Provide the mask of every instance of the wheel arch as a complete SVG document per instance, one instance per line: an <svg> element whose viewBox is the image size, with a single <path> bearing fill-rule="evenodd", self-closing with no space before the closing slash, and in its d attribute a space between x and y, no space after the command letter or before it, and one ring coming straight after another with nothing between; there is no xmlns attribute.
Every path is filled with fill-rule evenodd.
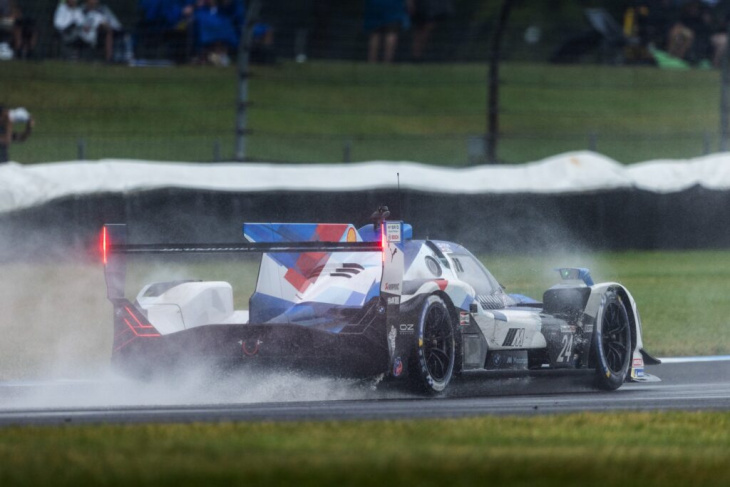
<svg viewBox="0 0 730 487"><path fill-rule="evenodd" d="M591 314L594 319L594 327L598 325L598 314L603 296L610 292L614 292L621 300L626 310L629 321L629 325L631 337L631 356L640 348L641 342L641 337L640 320L634 299L630 293L623 285L616 283L600 283L593 287L592 296L595 292L598 298L596 301L590 299L589 303L594 303L595 309L586 309L586 313ZM588 365L590 367L596 367L596 352L593 346L593 341L591 338L591 344ZM629 369L629 374L633 365L630 362Z"/></svg>
<svg viewBox="0 0 730 487"><path fill-rule="evenodd" d="M624 287L620 285L614 287L615 291L617 294L625 304L629 321L631 334L631 352L633 356L637 349L637 342L639 334L637 312L635 304L632 297ZM629 368L631 370L631 364Z"/></svg>

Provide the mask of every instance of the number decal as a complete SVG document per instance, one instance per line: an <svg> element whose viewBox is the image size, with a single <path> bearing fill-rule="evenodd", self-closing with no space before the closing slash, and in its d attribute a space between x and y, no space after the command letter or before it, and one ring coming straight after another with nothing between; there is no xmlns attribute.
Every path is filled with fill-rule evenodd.
<svg viewBox="0 0 730 487"><path fill-rule="evenodd" d="M573 342L573 334L562 334L562 347L560 352L557 358L556 362L561 363L566 363L570 362L572 354Z"/></svg>

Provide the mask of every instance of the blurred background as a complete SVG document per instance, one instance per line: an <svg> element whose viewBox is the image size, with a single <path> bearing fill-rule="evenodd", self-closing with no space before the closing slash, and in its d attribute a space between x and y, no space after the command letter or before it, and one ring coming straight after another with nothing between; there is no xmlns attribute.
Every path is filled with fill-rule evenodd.
<svg viewBox="0 0 730 487"><path fill-rule="evenodd" d="M715 152L720 148L721 59L727 40L727 2L718 0L540 0L456 0L440 2L433 19L411 9L406 17L390 17L385 28L377 26L375 10L384 0L263 0L252 26L251 66L246 107L246 160L280 162L345 162L385 159L463 166L485 163L488 108L488 65L502 7L509 4L500 53L497 162L521 163L572 150L595 150L624 163L660 158L687 158ZM12 146L11 159L22 163L108 158L212 162L234 159L237 111L240 104L237 59L246 12L256 2L235 0L107 0L102 3L115 19L99 28L93 43L59 21L60 9L75 6L75 0L0 0L9 5L0 36L0 104L27 107L38 124L30 141ZM77 2L79 7L99 9L97 0ZM379 42L376 61L373 57L373 43Z"/></svg>

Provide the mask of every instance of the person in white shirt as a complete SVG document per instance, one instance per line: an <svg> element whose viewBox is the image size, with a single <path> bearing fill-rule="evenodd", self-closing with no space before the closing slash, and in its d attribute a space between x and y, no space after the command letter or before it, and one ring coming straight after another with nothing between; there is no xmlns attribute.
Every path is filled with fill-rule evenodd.
<svg viewBox="0 0 730 487"><path fill-rule="evenodd" d="M114 32L122 32L122 25L114 14L107 6L100 4L98 0L87 0L83 8L83 24L79 34L81 39L86 43L95 47L100 36L104 40L105 56L107 61L111 61L113 52Z"/></svg>
<svg viewBox="0 0 730 487"><path fill-rule="evenodd" d="M80 39L80 33L84 23L84 16L83 11L77 0L62 0L57 7L54 16L54 26L60 35L62 40L66 44L72 44Z"/></svg>

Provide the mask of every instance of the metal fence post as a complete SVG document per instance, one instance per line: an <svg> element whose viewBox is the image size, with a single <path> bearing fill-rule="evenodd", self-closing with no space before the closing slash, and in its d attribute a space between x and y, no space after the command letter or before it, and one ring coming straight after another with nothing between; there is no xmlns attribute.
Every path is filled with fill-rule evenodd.
<svg viewBox="0 0 730 487"><path fill-rule="evenodd" d="M218 139L214 141L213 154L213 158L214 162L219 162L222 160L221 153L221 144L219 139Z"/></svg>
<svg viewBox="0 0 730 487"><path fill-rule="evenodd" d="M253 28L255 23L258 19L261 6L260 0L252 0L247 11L239 42L239 50L237 68L238 90L236 117L236 139L235 158L237 161L244 162L247 156L246 149L246 136L248 128L249 84L250 70L249 72L250 51L253 39Z"/></svg>
<svg viewBox="0 0 730 487"><path fill-rule="evenodd" d="M589 133L589 150L597 153L598 137L597 133L593 132L590 132L592 133Z"/></svg>
<svg viewBox="0 0 730 487"><path fill-rule="evenodd" d="M343 162L347 163L351 162L352 141L348 140L346 140L344 145L343 152Z"/></svg>
<svg viewBox="0 0 730 487"><path fill-rule="evenodd" d="M80 160L85 160L86 158L86 142L84 138L79 138L77 141L77 159Z"/></svg>
<svg viewBox="0 0 730 487"><path fill-rule="evenodd" d="M730 49L726 49L725 54L722 59L721 72L720 127L720 151L724 152L728 151L730 143L730 93L727 92L730 90ZM730 35L730 25L728 28L728 35Z"/></svg>
<svg viewBox="0 0 730 487"><path fill-rule="evenodd" d="M496 164L498 161L497 147L499 136L499 67L501 54L502 40L512 6L512 0L503 0L495 30L492 36L489 58L488 80L487 87L487 132L485 136L486 164Z"/></svg>

